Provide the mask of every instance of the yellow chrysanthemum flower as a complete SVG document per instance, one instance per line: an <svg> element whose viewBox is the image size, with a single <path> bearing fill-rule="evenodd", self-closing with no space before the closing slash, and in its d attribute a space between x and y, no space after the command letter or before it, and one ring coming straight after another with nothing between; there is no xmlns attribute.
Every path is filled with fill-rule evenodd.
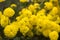
<svg viewBox="0 0 60 40"><path fill-rule="evenodd" d="M54 15L58 14L58 8L57 7L53 7L53 8L49 13L49 14Z"/></svg>
<svg viewBox="0 0 60 40"><path fill-rule="evenodd" d="M10 7L17 7L17 5L15 4L11 4Z"/></svg>
<svg viewBox="0 0 60 40"><path fill-rule="evenodd" d="M6 8L3 12L4 15L8 17L12 17L15 13L15 12L12 8L8 7L10 8Z"/></svg>
<svg viewBox="0 0 60 40"><path fill-rule="evenodd" d="M28 7L29 10L33 12L35 9L34 5L30 4Z"/></svg>
<svg viewBox="0 0 60 40"><path fill-rule="evenodd" d="M21 34L25 36L26 34L29 30L29 28L27 26L23 25L24 26L20 26L20 32L23 33Z"/></svg>
<svg viewBox="0 0 60 40"><path fill-rule="evenodd" d="M6 0L0 0L0 2L4 2Z"/></svg>
<svg viewBox="0 0 60 40"><path fill-rule="evenodd" d="M7 25L4 30L4 35L9 38L11 38L15 37L18 31L18 27L15 26L17 25L12 24L11 25Z"/></svg>
<svg viewBox="0 0 60 40"><path fill-rule="evenodd" d="M3 15L1 17L1 26L4 27L10 23L10 22L9 18Z"/></svg>
<svg viewBox="0 0 60 40"><path fill-rule="evenodd" d="M22 12L21 10L23 16L26 17L30 17L32 14L33 13L29 10L25 8L23 10L22 8Z"/></svg>
<svg viewBox="0 0 60 40"><path fill-rule="evenodd" d="M42 9L37 12L37 17L40 17L38 18L45 16L45 14L46 10L44 9Z"/></svg>
<svg viewBox="0 0 60 40"><path fill-rule="evenodd" d="M28 0L18 0L23 3L28 2L30 1Z"/></svg>
<svg viewBox="0 0 60 40"><path fill-rule="evenodd" d="M33 28L29 21L28 17L26 17L22 18L19 22L18 20L19 26L23 26L24 25L28 27L30 29L32 29Z"/></svg>
<svg viewBox="0 0 60 40"><path fill-rule="evenodd" d="M53 31L55 31L60 32L60 28L59 24L55 23L56 22L51 22L50 20L50 24L51 28L49 28Z"/></svg>
<svg viewBox="0 0 60 40"><path fill-rule="evenodd" d="M45 5L44 8L48 10L52 9L53 8L53 4L50 2L45 2L44 5Z"/></svg>
<svg viewBox="0 0 60 40"><path fill-rule="evenodd" d="M40 4L38 3L34 3L34 7L37 8L41 9L40 8Z"/></svg>
<svg viewBox="0 0 60 40"><path fill-rule="evenodd" d="M50 32L49 35L50 40L58 40L59 34L58 36L58 32L54 31L52 32Z"/></svg>
<svg viewBox="0 0 60 40"><path fill-rule="evenodd" d="M48 37L50 32L52 31L48 29L45 30L41 33L46 37Z"/></svg>

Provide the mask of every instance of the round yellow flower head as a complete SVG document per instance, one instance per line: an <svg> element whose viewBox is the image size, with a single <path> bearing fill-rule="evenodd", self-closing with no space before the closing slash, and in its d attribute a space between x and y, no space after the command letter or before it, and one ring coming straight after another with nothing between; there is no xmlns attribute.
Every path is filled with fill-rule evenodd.
<svg viewBox="0 0 60 40"><path fill-rule="evenodd" d="M4 2L6 0L0 0L0 2Z"/></svg>
<svg viewBox="0 0 60 40"><path fill-rule="evenodd" d="M54 15L56 15L58 12L58 8L57 7L53 7L53 8L50 12L49 14Z"/></svg>
<svg viewBox="0 0 60 40"><path fill-rule="evenodd" d="M52 31L48 29L45 30L41 33L46 37L48 37L50 32Z"/></svg>
<svg viewBox="0 0 60 40"><path fill-rule="evenodd" d="M17 21L12 22L10 25L14 25L17 29L19 29L19 25Z"/></svg>
<svg viewBox="0 0 60 40"><path fill-rule="evenodd" d="M8 17L12 17L15 13L15 12L12 8L8 7L10 8L6 8L3 12L4 15Z"/></svg>
<svg viewBox="0 0 60 40"><path fill-rule="evenodd" d="M29 30L29 28L27 26L23 25L24 26L20 26L20 32L23 33L21 34L25 36L26 34Z"/></svg>
<svg viewBox="0 0 60 40"><path fill-rule="evenodd" d="M60 32L60 28L59 24L56 23L52 21L50 21L50 27L52 28L49 28L53 31L55 31Z"/></svg>
<svg viewBox="0 0 60 40"><path fill-rule="evenodd" d="M10 24L12 25L7 25L4 30L4 34L6 37L11 38L15 37L18 31L18 28L14 25Z"/></svg>
<svg viewBox="0 0 60 40"><path fill-rule="evenodd" d="M29 10L33 12L35 9L34 5L30 4L28 7Z"/></svg>
<svg viewBox="0 0 60 40"><path fill-rule="evenodd" d="M1 26L4 27L10 23L10 22L9 18L3 15L1 17Z"/></svg>
<svg viewBox="0 0 60 40"><path fill-rule="evenodd" d="M40 8L40 4L38 3L34 3L34 7L36 8Z"/></svg>
<svg viewBox="0 0 60 40"><path fill-rule="evenodd" d="M52 9L53 8L53 4L50 2L45 2L44 5L45 5L44 8L48 10Z"/></svg>
<svg viewBox="0 0 60 40"><path fill-rule="evenodd" d="M15 4L11 4L10 7L17 7L17 5Z"/></svg>
<svg viewBox="0 0 60 40"><path fill-rule="evenodd" d="M18 0L23 3L28 2L30 1L28 0Z"/></svg>
<svg viewBox="0 0 60 40"><path fill-rule="evenodd" d="M44 9L42 9L38 11L37 14L38 17L42 16L46 16L45 15L46 10Z"/></svg>
<svg viewBox="0 0 60 40"><path fill-rule="evenodd" d="M44 31L46 28L46 23L43 19L39 19L37 22L36 30L38 30L40 32Z"/></svg>
<svg viewBox="0 0 60 40"><path fill-rule="evenodd" d="M23 10L22 8L22 12L21 10L23 16L28 17L30 17L32 14L33 13L29 10L25 8Z"/></svg>
<svg viewBox="0 0 60 40"><path fill-rule="evenodd" d="M53 31L49 33L49 36L50 40L58 40L59 35L58 34L56 31Z"/></svg>

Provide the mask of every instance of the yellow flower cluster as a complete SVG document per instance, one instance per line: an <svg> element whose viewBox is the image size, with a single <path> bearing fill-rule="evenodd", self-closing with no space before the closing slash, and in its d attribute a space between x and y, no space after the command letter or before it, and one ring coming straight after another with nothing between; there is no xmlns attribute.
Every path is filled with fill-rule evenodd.
<svg viewBox="0 0 60 40"><path fill-rule="evenodd" d="M52 9L53 8L53 4L50 2L46 2L43 4L45 4L44 8L48 10Z"/></svg>
<svg viewBox="0 0 60 40"><path fill-rule="evenodd" d="M38 7L40 10L40 4L38 3L33 3L35 4L30 4L28 7L29 10L32 11L36 10Z"/></svg>
<svg viewBox="0 0 60 40"><path fill-rule="evenodd" d="M10 21L9 18L3 15L1 17L1 26L4 27L9 24Z"/></svg>
<svg viewBox="0 0 60 40"><path fill-rule="evenodd" d="M1 12L0 10L0 23L3 28L7 26L9 23L10 25L10 21L9 17L12 17L15 13L15 11L11 8L9 7L3 10L5 11Z"/></svg>
<svg viewBox="0 0 60 40"><path fill-rule="evenodd" d="M9 8L6 8L3 12L4 15L8 17L12 17L15 13L15 12L12 8L8 7Z"/></svg>
<svg viewBox="0 0 60 40"><path fill-rule="evenodd" d="M4 35L9 38L11 38L15 37L18 31L18 25L15 25L18 23L15 22L11 24L6 26L4 30Z"/></svg>
<svg viewBox="0 0 60 40"><path fill-rule="evenodd" d="M28 27L23 25L23 26L20 27L20 31L25 37L26 33L30 30L29 29Z"/></svg>
<svg viewBox="0 0 60 40"><path fill-rule="evenodd" d="M19 16L16 17L15 19L17 19L15 21L12 22L10 22L11 21L9 18L13 17L15 13L15 11L11 7L16 7L16 5L14 4L11 5L11 7L8 7L8 8L4 9L4 11L2 12L0 11L0 23L2 27L6 27L4 28L4 35L9 38L12 38L15 37L18 31L20 32L23 36L33 37L34 35L40 35L40 34L43 34L45 37L49 37L50 38L50 40L57 40L59 36L58 34L60 32L60 25L59 24L60 23L60 17L58 14L60 12L58 11L59 10L58 7L54 6L53 3L49 1L49 2L46 2L44 3L44 7L42 8L40 7L40 4L39 3L30 4L29 6L26 7L26 8L24 8L22 10L19 11ZM19 0L20 2L25 3L25 2L28 2L29 0ZM37 9L39 9L38 11ZM47 12L48 10L49 12ZM41 8L41 9L40 8Z"/></svg>
<svg viewBox="0 0 60 40"><path fill-rule="evenodd" d="M49 33L49 36L50 40L58 40L59 34L58 36L58 32L54 31L53 31Z"/></svg>

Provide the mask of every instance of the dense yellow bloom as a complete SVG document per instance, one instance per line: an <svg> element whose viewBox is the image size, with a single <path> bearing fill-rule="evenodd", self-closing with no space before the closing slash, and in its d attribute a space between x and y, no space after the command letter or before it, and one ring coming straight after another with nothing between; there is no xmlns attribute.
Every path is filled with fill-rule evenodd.
<svg viewBox="0 0 60 40"><path fill-rule="evenodd" d="M25 22L24 24L31 29L33 28L29 21L29 18L27 17L25 17L21 20Z"/></svg>
<svg viewBox="0 0 60 40"><path fill-rule="evenodd" d="M58 40L59 35L58 34L56 31L53 31L49 33L49 36L50 40Z"/></svg>
<svg viewBox="0 0 60 40"><path fill-rule="evenodd" d="M42 9L37 12L37 17L45 16L45 14L46 10L44 9Z"/></svg>
<svg viewBox="0 0 60 40"><path fill-rule="evenodd" d="M10 23L10 22L9 18L3 15L1 17L1 26L4 27Z"/></svg>
<svg viewBox="0 0 60 40"><path fill-rule="evenodd" d="M50 32L52 31L48 29L45 30L41 33L46 37L48 37Z"/></svg>
<svg viewBox="0 0 60 40"><path fill-rule="evenodd" d="M46 19L42 20L44 19L39 19L37 22L36 30L40 32L44 31L46 29L46 25L47 23L46 22L48 21L43 21Z"/></svg>
<svg viewBox="0 0 60 40"><path fill-rule="evenodd" d="M33 13L29 10L25 8L24 9L23 8L21 12L24 17L30 17L32 14Z"/></svg>
<svg viewBox="0 0 60 40"><path fill-rule="evenodd" d="M17 25L11 24L9 25L7 25L4 30L4 35L9 38L11 38L15 37L18 31L18 27L15 26Z"/></svg>
<svg viewBox="0 0 60 40"><path fill-rule="evenodd" d="M47 19L52 20L52 15L48 14L47 17Z"/></svg>
<svg viewBox="0 0 60 40"><path fill-rule="evenodd" d="M18 0L23 3L28 2L30 1L28 0Z"/></svg>
<svg viewBox="0 0 60 40"><path fill-rule="evenodd" d="M44 5L45 5L44 8L48 10L52 9L53 8L53 4L50 2L45 2Z"/></svg>
<svg viewBox="0 0 60 40"><path fill-rule="evenodd" d="M4 15L8 17L12 17L15 13L15 12L12 8L8 7L10 8L6 8L3 12Z"/></svg>
<svg viewBox="0 0 60 40"><path fill-rule="evenodd" d="M20 26L20 32L23 33L21 34L25 36L26 34L29 30L29 28L27 26L23 25L24 26Z"/></svg>
<svg viewBox="0 0 60 40"><path fill-rule="evenodd" d="M15 4L11 4L10 7L17 7L17 5Z"/></svg>
<svg viewBox="0 0 60 40"><path fill-rule="evenodd" d="M53 7L53 8L49 13L49 14L54 15L58 14L58 8L57 7Z"/></svg>
<svg viewBox="0 0 60 40"><path fill-rule="evenodd" d="M18 20L19 26L27 25L26 26L30 29L32 29L32 26L29 21L28 17L26 17L22 18L19 22Z"/></svg>
<svg viewBox="0 0 60 40"><path fill-rule="evenodd" d="M4 2L6 0L0 0L0 2Z"/></svg>
<svg viewBox="0 0 60 40"><path fill-rule="evenodd" d="M10 5L11 6L5 9L5 8L3 12L0 11L0 24L4 29L3 31L4 32L4 34L7 38L14 38L16 36L17 32L20 32L25 37L26 35L27 37L34 37L35 35L38 35L38 36L42 34L43 36L48 37L50 38L50 40L57 40L59 36L58 34L60 32L60 16L59 16L59 9L57 5L59 3L55 1L58 1L58 0L50 0L50 1L48 0L49 2L46 2L46 0L19 0L19 1L21 5L19 5L19 3L17 3L17 5L13 3L13 4ZM16 12L17 14L16 15L14 9L11 8L15 8L16 9L16 7L18 12ZM2 0L0 0L0 2L2 2ZM24 4L26 4L25 6ZM56 6L55 3L56 3ZM18 7L19 7L19 10ZM11 20L10 20L11 17ZM31 2L31 1L33 1ZM30 4L30 3L32 3ZM41 5L42 5L42 6ZM41 7L40 6L41 6ZM20 11L19 11L20 10ZM37 40L38 40L38 39Z"/></svg>
<svg viewBox="0 0 60 40"><path fill-rule="evenodd" d="M36 24L38 20L37 16L36 15L32 15L29 20L31 21L29 22L33 25L37 25Z"/></svg>
<svg viewBox="0 0 60 40"><path fill-rule="evenodd" d="M33 12L35 9L34 5L30 4L28 7L29 10Z"/></svg>
<svg viewBox="0 0 60 40"><path fill-rule="evenodd" d="M34 7L36 8L40 8L40 4L38 3L34 3Z"/></svg>
<svg viewBox="0 0 60 40"><path fill-rule="evenodd" d="M55 31L60 32L60 27L57 23L50 21L50 24L51 28L49 28L53 31Z"/></svg>

